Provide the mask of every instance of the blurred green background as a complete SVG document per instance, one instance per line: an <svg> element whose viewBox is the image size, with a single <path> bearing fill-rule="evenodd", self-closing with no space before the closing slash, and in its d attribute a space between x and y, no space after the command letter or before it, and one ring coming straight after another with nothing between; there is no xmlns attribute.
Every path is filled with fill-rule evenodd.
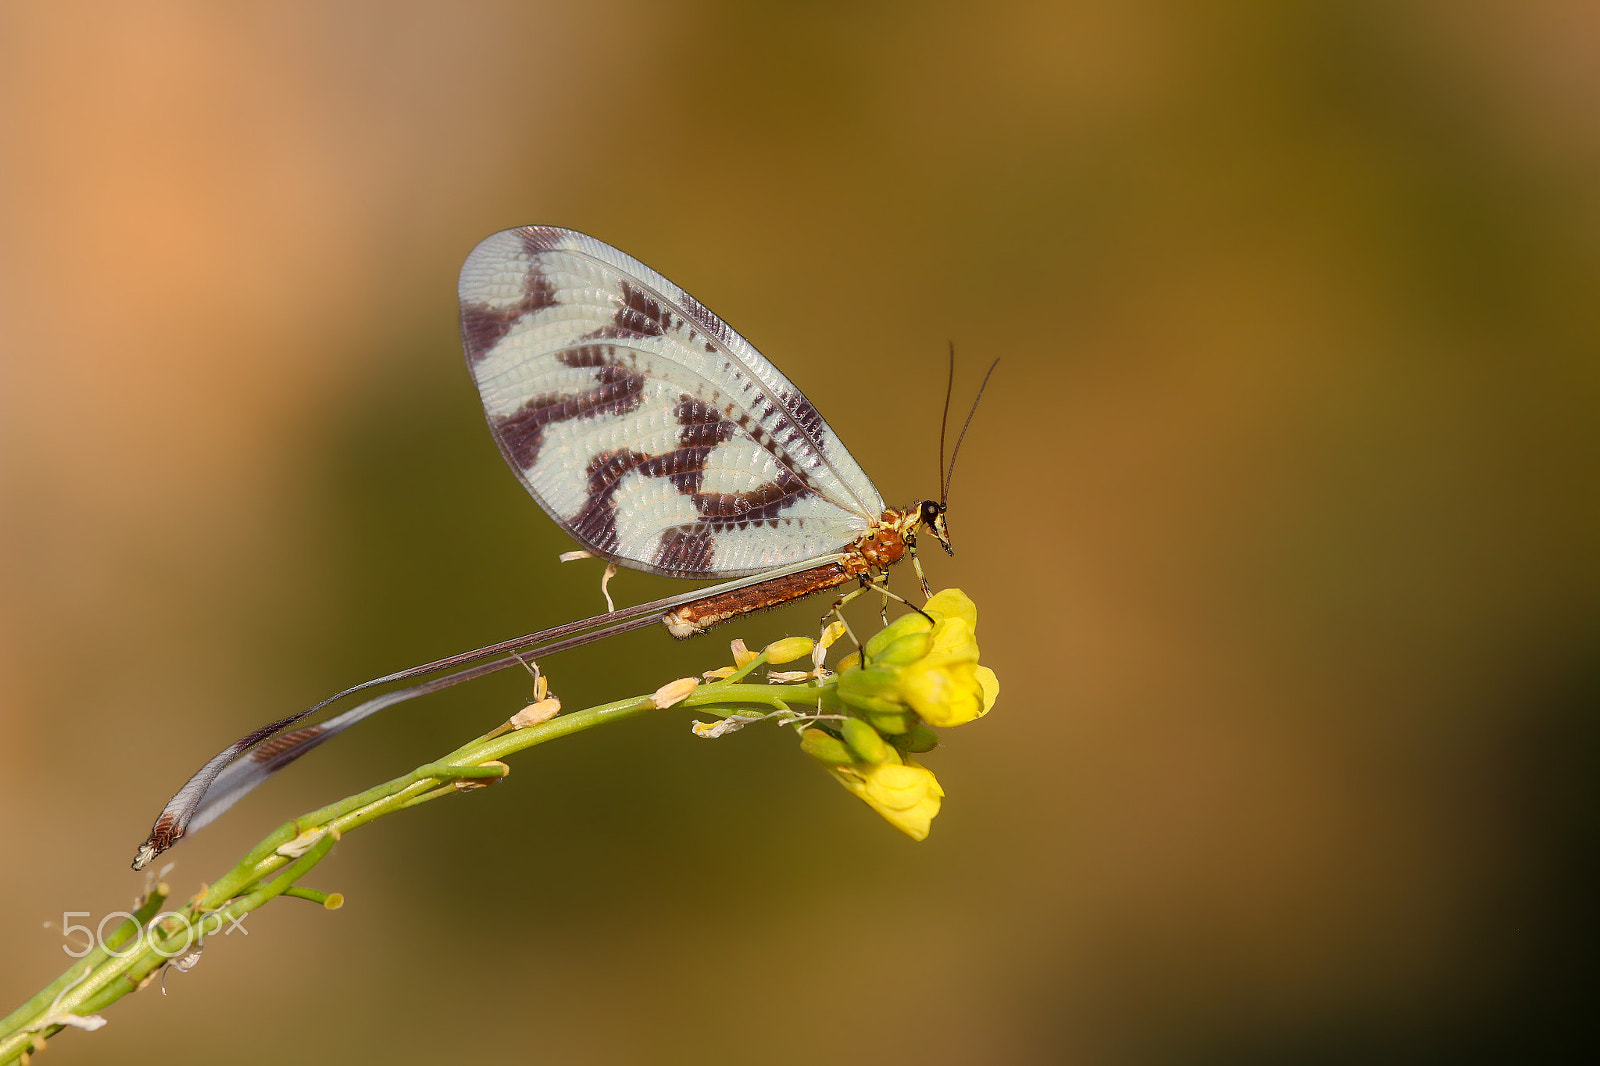
<svg viewBox="0 0 1600 1066"><path fill-rule="evenodd" d="M476 240L508 225L550 222L591 232L661 270L732 322L807 392L893 503L933 494L946 343L964 358L958 407L990 358L1003 359L962 457L951 500L956 559L931 558L931 578L972 594L1002 703L927 758L949 793L929 841L911 844L830 781L774 729L700 742L673 711L524 754L506 786L388 820L346 841L311 880L350 899L337 915L285 900L209 950L196 970L114 1006L103 1032L58 1037L48 1062L437 1060L451 1056L574 1063L1576 1061L1593 1052L1600 603L1600 16L1581 2L1095 3L289 3L0 5L0 926L4 1011L64 967L59 914L124 908L142 884L125 866L172 788L231 737L357 680L597 610L596 569L554 563L569 545L505 469L485 429L456 339L455 272ZM284 818L398 773L501 720L528 698L528 678L506 675L407 706L323 749L175 852L174 889L185 896ZM727 642L812 630L811 604L684 645L648 631L545 664L569 708L636 692L725 662ZM634 603L673 584L625 572L613 588Z"/></svg>

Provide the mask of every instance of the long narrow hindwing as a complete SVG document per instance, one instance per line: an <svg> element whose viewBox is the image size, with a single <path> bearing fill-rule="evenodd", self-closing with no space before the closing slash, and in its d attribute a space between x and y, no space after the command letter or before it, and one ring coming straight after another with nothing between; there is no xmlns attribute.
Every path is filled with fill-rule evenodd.
<svg viewBox="0 0 1600 1066"><path fill-rule="evenodd" d="M689 294L622 252L583 234L551 227L529 227L499 232L481 242L463 265L459 287L465 351L493 434L509 464L544 509L586 547L626 566L673 576L704 578L748 574L834 552L859 535L884 509L877 491L811 404L766 358Z"/></svg>

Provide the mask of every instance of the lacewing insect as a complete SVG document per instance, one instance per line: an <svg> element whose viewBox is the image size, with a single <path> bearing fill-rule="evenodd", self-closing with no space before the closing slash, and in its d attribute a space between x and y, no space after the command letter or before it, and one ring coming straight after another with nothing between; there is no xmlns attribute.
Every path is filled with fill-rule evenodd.
<svg viewBox="0 0 1600 1066"><path fill-rule="evenodd" d="M625 253L579 232L551 227L524 227L488 236L466 259L459 286L463 343L492 434L515 474L542 508L589 552L611 563L672 577L720 580L721 584L563 625L364 682L240 738L203 766L166 805L133 864L139 870L189 832L207 824L274 772L356 722L397 703L542 656L659 622L681 639L731 619L855 582L860 587L834 604L883 585L889 566L914 553L923 528L951 555L945 520L949 480L965 429L945 470L941 432L941 497L902 510L889 507L810 401L753 346L681 288ZM379 695L321 723L292 730L304 718L349 695L405 681L418 683Z"/></svg>

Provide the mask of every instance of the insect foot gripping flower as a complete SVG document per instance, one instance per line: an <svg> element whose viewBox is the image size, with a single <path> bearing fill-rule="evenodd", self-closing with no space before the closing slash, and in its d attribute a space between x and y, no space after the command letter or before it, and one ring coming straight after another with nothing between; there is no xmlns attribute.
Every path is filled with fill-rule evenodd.
<svg viewBox="0 0 1600 1066"><path fill-rule="evenodd" d="M869 640L862 650L862 662L844 664L831 693L823 699L829 711L842 712L803 731L801 748L826 766L838 781L912 839L925 839L945 793L932 772L906 756L931 750L939 741L928 725L955 726L985 715L998 697L998 681L991 670L978 664L975 605L959 590L944 590L929 600L922 614L906 614Z"/></svg>

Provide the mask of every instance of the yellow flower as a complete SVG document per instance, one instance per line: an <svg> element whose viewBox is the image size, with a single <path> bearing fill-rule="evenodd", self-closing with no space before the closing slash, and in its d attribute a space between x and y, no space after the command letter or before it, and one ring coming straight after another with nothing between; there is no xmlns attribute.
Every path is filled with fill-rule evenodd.
<svg viewBox="0 0 1600 1066"><path fill-rule="evenodd" d="M927 655L899 671L900 691L906 703L931 725L941 727L958 725L979 717L986 712L983 690L977 679L977 644L966 622L960 618L941 618L932 630L933 646Z"/></svg>
<svg viewBox="0 0 1600 1066"><path fill-rule="evenodd" d="M927 837L933 818L938 814L944 793L931 771L901 755L896 749L885 743L865 722L852 718L844 722L844 740L817 728L806 729L802 737L802 749L822 763L842 785L869 805L891 824L917 841Z"/></svg>
<svg viewBox="0 0 1600 1066"><path fill-rule="evenodd" d="M930 725L944 727L962 724L987 714L998 694L998 682L992 670L978 665L979 649L975 639L976 607L959 589L939 591L923 608L935 621L916 613L902 616L868 641L863 651L869 668L842 673L838 689L841 700L867 715L882 732L903 733L910 727L903 714L908 708Z"/></svg>
<svg viewBox="0 0 1600 1066"><path fill-rule="evenodd" d="M998 682L992 670L978 665L978 646L975 638L976 608L961 590L944 590L932 597L921 612L904 615L871 638L859 654L842 661L828 709L846 713L819 715L819 725L804 730L801 745L843 785L900 830L918 841L926 838L944 793L933 773L907 756L936 747L940 739L928 726L954 726L986 714L998 696Z"/></svg>
<svg viewBox="0 0 1600 1066"><path fill-rule="evenodd" d="M933 773L915 762L886 762L880 764L850 767L830 766L830 771L849 790L861 798L891 824L915 840L925 839L940 808L943 791Z"/></svg>

